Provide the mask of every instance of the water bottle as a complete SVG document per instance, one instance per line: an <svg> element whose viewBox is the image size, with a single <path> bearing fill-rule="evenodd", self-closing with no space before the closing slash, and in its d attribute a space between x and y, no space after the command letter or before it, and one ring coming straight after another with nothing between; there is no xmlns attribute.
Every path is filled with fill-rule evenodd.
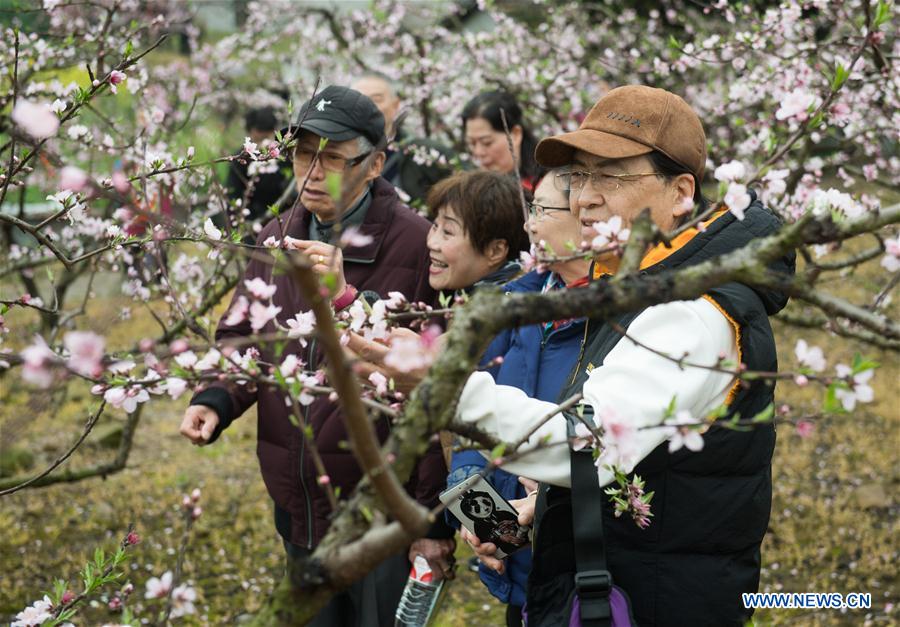
<svg viewBox="0 0 900 627"><path fill-rule="evenodd" d="M427 561L422 555L417 555L414 561L395 615L395 627L413 626L418 627L425 627L431 619L444 584L443 580L434 581L434 574Z"/></svg>

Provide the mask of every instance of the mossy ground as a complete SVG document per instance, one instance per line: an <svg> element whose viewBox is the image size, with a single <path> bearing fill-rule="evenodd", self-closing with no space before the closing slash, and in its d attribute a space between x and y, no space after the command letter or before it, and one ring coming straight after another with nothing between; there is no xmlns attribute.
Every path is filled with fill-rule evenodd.
<svg viewBox="0 0 900 627"><path fill-rule="evenodd" d="M153 617L158 602L143 600L146 579L173 568L183 526L180 510L181 496L199 486L204 513L196 524L184 565L185 577L199 590L198 613L180 620L185 625L229 625L258 608L282 572L283 552L273 528L271 505L260 478L255 457L255 415L252 411L236 423L214 447L194 448L177 434L186 400L155 399L143 414L127 469L113 476L31 490L0 498L0 563L0 617L11 617L49 588L53 578L64 577L77 587L77 573L98 546L111 550L132 522L143 541L130 551L126 576L138 588L128 604L141 616ZM811 438L801 438L787 426L780 426L773 471L775 489L770 528L764 544L761 591L856 591L872 593L872 610L851 612L782 610L758 612L755 621L761 625L897 624L900 616L898 605L898 451L900 447L896 356L866 349L868 355L884 364L875 377L876 401L849 414L820 422ZM0 411L0 441L5 451L18 446L34 453L33 470L40 470L70 445L81 431L90 399L87 387L78 382L51 393L26 389L9 375L1 380L3 402ZM503 609L469 571L462 572L449 587L437 624L450 626L503 625ZM110 347L128 347L141 337L155 335L154 322L124 298L109 296L91 299L82 326L106 333ZM852 359L852 343L826 334L776 325L782 365L794 366L793 347L798 337L825 348L830 365ZM802 410L819 406L820 390L781 384L777 398ZM92 437L66 462L70 468L82 467L113 456ZM18 310L6 315L11 332L7 345L25 342L30 313ZM115 619L100 598L80 615L77 624L98 624ZM847 291L867 289L866 280L848 281ZM101 425L124 420L122 413L112 410ZM124 323L119 320L122 307L133 306L133 317ZM459 562L468 558L467 547L458 548Z"/></svg>

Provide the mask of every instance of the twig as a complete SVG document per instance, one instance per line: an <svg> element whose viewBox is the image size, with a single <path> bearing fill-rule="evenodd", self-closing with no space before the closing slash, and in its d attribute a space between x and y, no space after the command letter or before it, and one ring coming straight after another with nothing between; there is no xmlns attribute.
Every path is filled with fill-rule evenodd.
<svg viewBox="0 0 900 627"><path fill-rule="evenodd" d="M90 415L81 435L69 449L59 457L46 469L40 473L29 479L12 487L0 490L0 497L15 493L20 490L33 485L46 477L67 460L84 441L95 426L105 407L105 400L101 400L100 405L94 414Z"/></svg>

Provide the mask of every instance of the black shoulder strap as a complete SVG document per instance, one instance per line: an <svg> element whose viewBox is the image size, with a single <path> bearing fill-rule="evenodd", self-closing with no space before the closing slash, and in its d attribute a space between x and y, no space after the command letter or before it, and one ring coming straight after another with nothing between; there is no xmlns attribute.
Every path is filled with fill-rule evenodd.
<svg viewBox="0 0 900 627"><path fill-rule="evenodd" d="M575 584L580 603L581 625L585 627L611 627L610 593L612 586L612 578L607 566L602 520L603 505L606 499L599 485L597 473L590 447L579 451L570 450L571 476L571 497L575 561L576 565ZM579 419L571 415L569 419L569 435L574 436L574 422ZM593 413L586 407L585 415Z"/></svg>

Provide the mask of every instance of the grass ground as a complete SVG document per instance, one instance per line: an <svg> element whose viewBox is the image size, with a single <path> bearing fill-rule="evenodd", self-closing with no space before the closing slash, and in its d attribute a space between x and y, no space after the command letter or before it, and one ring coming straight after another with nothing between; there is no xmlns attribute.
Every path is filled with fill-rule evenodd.
<svg viewBox="0 0 900 627"><path fill-rule="evenodd" d="M235 424L214 447L200 449L190 446L177 432L185 401L155 400L141 418L127 470L107 477L25 491L0 499L0 561L4 575L0 581L0 617L11 617L62 575L75 585L78 572L97 546L112 549L131 522L144 540L132 550L126 574L138 589L129 603L140 616L153 616L154 602L142 598L146 580L173 568L183 526L179 509L182 495L199 486L204 515L197 521L184 567L187 579L199 590L198 613L180 620L185 625L231 625L258 608L282 571L282 550L274 532L270 503L260 479L255 456L255 415L251 412ZM872 610L855 612L782 610L757 613L757 625L886 625L900 622L898 591L898 451L900 447L897 357L867 350L867 354L883 363L874 380L877 401L819 424L811 438L801 438L788 427L780 428L773 470L775 490L770 528L763 549L762 591L856 591L872 593ZM49 394L20 387L12 376L0 379L3 401L0 410L0 442L5 456L16 447L34 452L33 469L42 469L76 438L85 420L89 392L79 384ZM503 607L486 593L473 573L463 572L449 587L436 624L450 626L503 625ZM119 322L120 311L132 303L111 294L91 299L83 325L106 333L110 346L128 346L137 338L155 333L154 323L136 309L130 321ZM793 347L798 337L825 348L830 364L852 359L852 344L823 333L776 326L783 366L794 365ZM79 468L113 456L93 435L67 463ZM806 408L819 403L816 390L782 385L778 401ZM6 315L13 332L7 342L26 341L25 324L29 314L18 311ZM98 624L116 619L99 599L78 624ZM846 290L870 290L866 277L847 280ZM97 429L99 433L125 418L114 410ZM457 550L460 563L469 556L465 547Z"/></svg>

